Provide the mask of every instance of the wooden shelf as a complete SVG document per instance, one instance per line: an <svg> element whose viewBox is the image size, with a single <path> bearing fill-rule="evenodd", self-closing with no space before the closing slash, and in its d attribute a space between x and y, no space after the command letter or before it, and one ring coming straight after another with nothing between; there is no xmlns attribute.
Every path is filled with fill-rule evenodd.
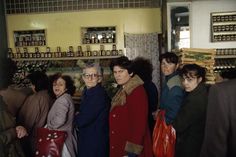
<svg viewBox="0 0 236 157"><path fill-rule="evenodd" d="M12 60L17 61L30 61L45 60L80 60L95 59L109 59L121 57L118 55L114 56L98 56L82 57L67 57L51 58L17 58L17 59L15 58Z"/></svg>
<svg viewBox="0 0 236 157"><path fill-rule="evenodd" d="M236 55L217 55L216 54L215 59L223 59L228 58L226 59L231 58L236 58Z"/></svg>

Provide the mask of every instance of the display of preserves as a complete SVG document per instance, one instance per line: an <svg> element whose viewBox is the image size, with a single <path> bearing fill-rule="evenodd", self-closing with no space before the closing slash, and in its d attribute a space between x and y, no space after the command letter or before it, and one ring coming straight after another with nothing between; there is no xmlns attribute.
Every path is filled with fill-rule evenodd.
<svg viewBox="0 0 236 157"><path fill-rule="evenodd" d="M14 39L15 47L30 46L45 46L46 44L46 31L44 30L25 30L23 31L14 31Z"/></svg>
<svg viewBox="0 0 236 157"><path fill-rule="evenodd" d="M78 46L77 51L76 49L75 51L73 46L69 46L67 50L68 51L61 51L61 47L58 46L56 49L56 52L52 52L50 47L45 47L43 51L41 51L40 52L39 47L35 47L34 50L34 52L29 52L27 47L21 47L23 48L17 47L16 48L16 53L12 52L12 48L8 48L8 56L9 58L20 59L30 59L34 60L36 58L52 58L52 60L56 58L75 58L82 59L85 57L94 57L101 58L106 57L119 56L123 55L123 50L121 49L117 49L115 44L113 44L111 48L107 50L105 49L104 45L100 45L100 49L98 50L92 50L90 46L91 45L86 45L86 49L84 50L83 51L82 46Z"/></svg>
<svg viewBox="0 0 236 157"><path fill-rule="evenodd" d="M115 26L111 26L109 27L83 27L81 28L82 38L82 44L109 44L116 43L116 28Z"/></svg>
<svg viewBox="0 0 236 157"><path fill-rule="evenodd" d="M225 12L215 13L211 13L211 36L212 42L230 41L236 41L236 12L234 11L232 12Z"/></svg>
<svg viewBox="0 0 236 157"><path fill-rule="evenodd" d="M219 48L221 49L216 49L216 53L215 60L214 70L216 73L231 69L235 69L236 67L236 48Z"/></svg>

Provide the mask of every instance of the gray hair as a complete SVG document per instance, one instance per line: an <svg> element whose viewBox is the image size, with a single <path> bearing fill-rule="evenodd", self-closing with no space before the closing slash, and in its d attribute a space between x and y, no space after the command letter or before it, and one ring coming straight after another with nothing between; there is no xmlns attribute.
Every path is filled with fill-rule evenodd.
<svg viewBox="0 0 236 157"><path fill-rule="evenodd" d="M86 69L91 68L95 68L97 71L98 76L99 74L99 82L103 81L102 80L103 74L103 70L101 66L100 67L99 63L93 62L89 62L85 63L85 64L83 68L83 71L82 72L84 73Z"/></svg>

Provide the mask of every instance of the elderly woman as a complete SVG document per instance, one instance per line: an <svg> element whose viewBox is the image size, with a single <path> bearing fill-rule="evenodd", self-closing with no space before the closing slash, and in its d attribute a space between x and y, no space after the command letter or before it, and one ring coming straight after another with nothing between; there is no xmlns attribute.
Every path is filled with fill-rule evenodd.
<svg viewBox="0 0 236 157"><path fill-rule="evenodd" d="M195 64L188 64L184 65L180 73L182 79L182 83L184 88L187 93L187 95L183 102L179 111L173 123L173 126L176 130L176 136L177 134L176 143L176 148L175 157L199 157L204 135L204 131L206 118L206 111L208 99L208 94L206 85L204 84L205 78L206 73L205 68L199 66Z"/></svg>
<svg viewBox="0 0 236 157"><path fill-rule="evenodd" d="M73 95L75 91L75 87L73 83L74 83L70 76L64 75L61 74L61 73L57 73L50 77L51 86L53 91L53 95L56 99L51 108L48 114L47 121L47 128L54 130L57 130L66 131L68 136L65 142L62 153L62 157L75 157L77 152L77 147L76 136L73 125L74 115L75 110L74 105L72 98L72 94Z"/></svg>
<svg viewBox="0 0 236 157"><path fill-rule="evenodd" d="M109 117L110 101L108 96L105 90L101 85L102 77L102 71L100 66L96 64L92 63L87 63L84 69L83 68L83 73L82 78L85 83L85 88L83 92L82 99L80 106L79 111L75 118L76 124L79 129L79 140L78 145L79 153L78 157L109 157L109 131L108 127L109 123Z"/></svg>
<svg viewBox="0 0 236 157"><path fill-rule="evenodd" d="M143 82L138 75L134 75L132 67L132 63L127 57L123 56L112 61L111 66L116 81L120 88L112 100L110 114L110 157L121 157L125 156L130 157L152 157L152 149L151 142L150 133L148 125L148 101L147 96L145 90L143 86Z"/></svg>

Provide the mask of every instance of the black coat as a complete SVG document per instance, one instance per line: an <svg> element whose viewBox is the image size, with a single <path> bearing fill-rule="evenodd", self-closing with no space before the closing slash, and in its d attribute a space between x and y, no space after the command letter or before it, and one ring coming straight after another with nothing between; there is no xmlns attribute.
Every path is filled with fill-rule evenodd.
<svg viewBox="0 0 236 157"><path fill-rule="evenodd" d="M79 131L78 138L79 136L78 149L79 157L108 157L109 153L109 116L110 102L109 98L104 89L101 85L98 85L90 89L86 89L83 93L82 100L80 106L79 113L75 118L76 123L79 129Z"/></svg>
<svg viewBox="0 0 236 157"><path fill-rule="evenodd" d="M174 119L173 125L176 130L176 148L175 157L199 157L204 136L204 129L206 116L207 100L208 100L207 87L203 84L199 84L193 91L187 94L187 96L184 101L175 120Z"/></svg>

